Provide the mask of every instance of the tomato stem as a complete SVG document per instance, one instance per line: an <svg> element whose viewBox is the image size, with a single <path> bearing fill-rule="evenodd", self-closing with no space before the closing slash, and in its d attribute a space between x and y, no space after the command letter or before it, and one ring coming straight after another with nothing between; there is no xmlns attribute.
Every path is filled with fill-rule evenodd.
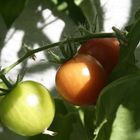
<svg viewBox="0 0 140 140"><path fill-rule="evenodd" d="M0 75L0 77L5 84L8 88L9 89L11 89L13 86L6 77L5 75Z"/></svg>
<svg viewBox="0 0 140 140"><path fill-rule="evenodd" d="M57 132L51 131L47 129L45 129L43 133L42 131L42 134L53 136L57 135Z"/></svg>
<svg viewBox="0 0 140 140"><path fill-rule="evenodd" d="M34 54L44 50L46 50L60 45L65 44L68 42L66 38L65 40L51 44L46 45L42 47L32 50L28 51L20 58L15 62L9 66L5 68L0 71L0 76L1 78L3 74L4 75L7 73L17 65L19 64L29 57L33 56ZM96 33L80 37L74 38L69 38L69 40L71 43L84 41L87 40L94 38L103 38L110 37L114 37L116 36L115 33L111 32L113 33ZM7 82L6 82L9 87L11 85Z"/></svg>
<svg viewBox="0 0 140 140"><path fill-rule="evenodd" d="M0 96L3 96L7 94L8 93L2 92L4 93L0 93Z"/></svg>
<svg viewBox="0 0 140 140"><path fill-rule="evenodd" d="M8 94L10 90L8 89L7 89L0 88L0 96L3 96L7 94L7 92Z"/></svg>

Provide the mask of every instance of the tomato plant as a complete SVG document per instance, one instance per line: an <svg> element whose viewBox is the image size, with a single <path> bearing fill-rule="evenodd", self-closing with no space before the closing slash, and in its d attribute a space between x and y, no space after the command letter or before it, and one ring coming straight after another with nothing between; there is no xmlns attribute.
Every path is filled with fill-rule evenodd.
<svg viewBox="0 0 140 140"><path fill-rule="evenodd" d="M50 94L48 90L42 85L39 83L32 81L25 81L18 84L1 100L0 105L0 118L3 124L9 128L11 130L18 134L26 136L30 136L35 135L42 132L49 127L53 120L55 112L55 107L53 99Z"/></svg>
<svg viewBox="0 0 140 140"><path fill-rule="evenodd" d="M102 19L106 19L102 13L109 10L95 1L75 1L61 0L57 1L52 0L52 2L35 2L28 3L26 0L25 8L23 8L23 14L10 15L6 10L10 11L8 7L11 7L11 2L6 2L1 6L2 10L0 10L2 24L6 23L10 27L5 30L5 26L1 25L2 31L0 35L0 41L1 47L0 52L1 56L0 73L0 81L4 82L0 84L0 98L0 121L3 125L0 124L0 139L5 140L13 139L19 140L23 139L38 140L71 140L75 139L86 140L136 140L140 139L140 113L138 113L140 109L140 71L138 67L140 59L138 42L140 42L140 10L136 13L134 17L127 20L132 24L125 27L121 26L121 30L111 25L114 32L99 32L107 29ZM29 81L21 82L27 71L27 78L31 78L33 73L36 80L46 80L48 71L50 76L55 73L51 73L57 66L48 62L53 62L61 64L57 72L55 81L58 92L63 98L55 98L55 109L54 102L48 90L43 86L37 82ZM68 23L66 18L61 16L69 16L71 21L75 15L75 13L79 16L77 9L84 11L85 16L84 25L80 23L80 27ZM57 26L56 22L60 22L64 24L60 27L58 39L52 38L50 26L52 24ZM26 15L31 17L37 12L37 20L35 16L30 24L24 24L29 26L20 25L28 21ZM18 59L8 66L9 61L13 60L13 52L15 47ZM18 16L18 20L13 19L15 23L8 23L8 18ZM41 38L30 34L30 31L42 36ZM35 54L44 51L43 58ZM77 48L82 41L86 41L81 46L77 53ZM56 136L52 137L55 133L46 129L49 129L58 132ZM52 84L52 92L56 93L55 86ZM11 72L18 64L22 64L16 70ZM132 7L138 4L132 4L131 11L136 8ZM8 126L11 131L7 130L3 126ZM28 137L17 136L17 134L23 135ZM48 42L41 43L44 39ZM26 42L14 42L20 40ZM48 60L44 64L44 58ZM40 60L35 64L38 57ZM56 29L54 34L58 35ZM53 41L60 39L57 43ZM129 15L134 15L130 11ZM6 54L8 50L10 55ZM35 61L31 61L27 59L32 59ZM15 7L14 10L19 11ZM134 18L134 22L130 21ZM22 32L18 32L21 28ZM60 15L62 11L64 14ZM118 39L121 43L119 45ZM136 50L138 54L135 55ZM56 18L51 15L57 16ZM17 33L22 35L18 36ZM42 46L39 44L45 44ZM56 115L54 116L54 111Z"/></svg>
<svg viewBox="0 0 140 140"><path fill-rule="evenodd" d="M116 65L118 61L119 57L119 53L120 49L118 40L115 38L98 38L96 39L92 39L87 41L83 44L81 46L79 50L78 49L78 53L87 54L88 54L96 58L103 66L107 73L108 74L110 74L113 69Z"/></svg>
<svg viewBox="0 0 140 140"><path fill-rule="evenodd" d="M77 105L84 105L95 104L98 96L102 88L105 86L106 82L106 74L103 67L102 66L97 60L89 55L88 55L81 54L77 55L65 63L61 65L57 72L56 77L56 86L59 93L65 99L70 102Z"/></svg>

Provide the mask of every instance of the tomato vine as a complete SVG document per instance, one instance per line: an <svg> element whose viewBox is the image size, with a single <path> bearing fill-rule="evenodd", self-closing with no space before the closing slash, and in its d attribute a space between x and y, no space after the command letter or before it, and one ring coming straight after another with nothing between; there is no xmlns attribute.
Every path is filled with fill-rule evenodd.
<svg viewBox="0 0 140 140"><path fill-rule="evenodd" d="M0 78L7 73L17 65L24 61L26 59L30 57L36 53L40 52L41 51L42 51L58 46L62 44L66 44L67 43L67 39L66 39L63 41L57 42L52 44L46 45L42 47L32 50L27 51L24 55L15 62L9 66L5 68L0 71ZM107 37L114 37L116 36L115 33L93 33L95 34L80 37L74 38L69 38L69 40L71 43L84 41L92 38L96 38Z"/></svg>

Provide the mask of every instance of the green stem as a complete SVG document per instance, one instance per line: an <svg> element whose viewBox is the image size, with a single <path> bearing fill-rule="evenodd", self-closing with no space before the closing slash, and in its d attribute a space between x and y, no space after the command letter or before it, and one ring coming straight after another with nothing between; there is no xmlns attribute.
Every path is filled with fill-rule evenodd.
<svg viewBox="0 0 140 140"><path fill-rule="evenodd" d="M9 82L5 76L6 75L0 75L0 77L5 84L8 88L9 89L11 89L13 87L11 83Z"/></svg>
<svg viewBox="0 0 140 140"><path fill-rule="evenodd" d="M3 96L7 94L8 93L0 93L0 96Z"/></svg>
<svg viewBox="0 0 140 140"><path fill-rule="evenodd" d="M0 87L0 91L5 92L7 92L9 90L1 88ZM0 92L0 94L1 94L1 93Z"/></svg>
<svg viewBox="0 0 140 140"><path fill-rule="evenodd" d="M52 48L56 46L60 46L58 45L62 44L60 45L68 43L67 42L67 38L66 40L58 42L44 46L33 50L29 51L20 58L15 62L9 66L5 68L0 71L0 78L2 79L1 77L7 73L17 65L24 61L26 59L34 54L47 49ZM69 38L69 41L73 43L75 42L79 42L94 38L99 38L112 37L116 37L115 33L96 33L86 36L74 38Z"/></svg>

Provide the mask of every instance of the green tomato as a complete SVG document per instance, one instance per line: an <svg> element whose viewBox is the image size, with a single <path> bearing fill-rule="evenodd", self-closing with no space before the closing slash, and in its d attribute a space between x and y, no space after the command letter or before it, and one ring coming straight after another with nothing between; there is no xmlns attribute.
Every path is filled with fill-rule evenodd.
<svg viewBox="0 0 140 140"><path fill-rule="evenodd" d="M32 81L25 81L16 85L11 91L11 92L6 95L0 103L0 118L3 124L11 130L20 135L27 136L32 136L38 134L42 132L49 127L53 120L55 113L55 108L54 101L48 90L42 85L39 83Z"/></svg>

